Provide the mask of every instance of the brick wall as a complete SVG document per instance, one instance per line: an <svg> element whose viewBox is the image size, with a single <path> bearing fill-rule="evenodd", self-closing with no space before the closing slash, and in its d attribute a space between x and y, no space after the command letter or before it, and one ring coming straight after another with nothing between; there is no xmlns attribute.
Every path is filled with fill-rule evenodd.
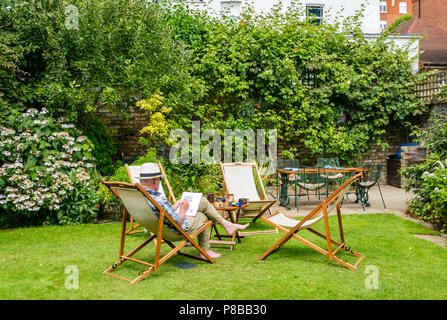
<svg viewBox="0 0 447 320"><path fill-rule="evenodd" d="M403 169L414 166L422 162L426 159L427 149L423 146L405 146L401 148L403 149L402 150L401 168L403 171ZM401 185L403 186L405 183L405 179L402 177Z"/></svg>
<svg viewBox="0 0 447 320"><path fill-rule="evenodd" d="M138 143L139 135L139 131L147 122L147 118L140 113L132 110L128 119L123 115L116 114L104 109L99 109L97 114L108 126L112 132L116 146L127 162L132 162L139 156L144 155L147 148L142 146ZM358 161L359 165L362 163L371 163L375 164L382 163L382 170L380 179L380 183L384 184L387 183L387 178L388 155L397 153L398 149L401 144L410 142L408 128L390 128L386 140L389 146L384 149L376 144L372 144L369 150L363 154ZM303 153L298 156L302 165L314 165L317 161L318 155L312 155L309 153ZM439 103L433 106L433 112L447 115L447 103ZM284 150L288 149L288 146L280 142L278 145L278 156ZM296 141L293 145L299 150L304 150L303 141ZM402 159L403 167L409 165L406 159Z"/></svg>
<svg viewBox="0 0 447 320"><path fill-rule="evenodd" d="M363 163L382 164L382 169L379 182L386 185L388 176L387 175L388 159L390 154L396 154L401 144L410 142L409 135L409 130L406 128L390 128L388 136L384 139L388 145L385 149L375 143L371 145L370 149L361 156L360 162Z"/></svg>
<svg viewBox="0 0 447 320"><path fill-rule="evenodd" d="M437 28L447 31L447 21L446 17L447 13L447 5L445 0L411 0L412 11L411 11L414 18L420 18L429 23Z"/></svg>
<svg viewBox="0 0 447 320"><path fill-rule="evenodd" d="M142 114L131 109L129 118L126 118L126 116L114 113L104 108L100 108L96 114L99 117L104 121L111 131L117 148L127 162L131 162L139 156L144 155L147 149L146 147L141 146L138 142L140 129L144 127L148 120Z"/></svg>
<svg viewBox="0 0 447 320"><path fill-rule="evenodd" d="M406 2L407 4L407 13L411 13L412 13L412 4L413 2L409 0L386 0L387 4L387 12L385 13L380 13L380 20L388 21L387 22L387 26L389 26L394 23L394 21L398 18L402 16L406 13L401 14L399 10L399 3L402 2Z"/></svg>
<svg viewBox="0 0 447 320"><path fill-rule="evenodd" d="M138 143L139 137L139 130L149 121L140 113L132 110L128 119L123 115L116 114L103 108L99 110L96 115L104 121L111 131L117 148L127 162L132 162L139 156L144 155L147 149ZM397 153L400 144L408 142L408 135L405 130L399 130L397 133L391 134L386 139L389 145L385 150L375 144L371 146L369 151L363 154L359 162L368 163L383 163L381 178L382 183L386 181L386 160L389 154ZM300 164L311 166L317 162L318 155L312 155L308 152L299 154ZM277 150L279 155L288 148L285 144L280 142ZM296 141L293 145L299 150L305 150L304 146L302 141Z"/></svg>

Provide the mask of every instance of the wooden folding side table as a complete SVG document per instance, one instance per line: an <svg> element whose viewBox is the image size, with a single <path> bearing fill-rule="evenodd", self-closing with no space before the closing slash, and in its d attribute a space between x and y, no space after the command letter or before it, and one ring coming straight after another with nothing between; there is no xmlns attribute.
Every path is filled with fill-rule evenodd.
<svg viewBox="0 0 447 320"><path fill-rule="evenodd" d="M233 250L234 246L236 243L236 238L240 244L242 236L239 233L239 231L234 233L233 235L223 235L219 233L217 228L215 224L213 224L211 229L215 231L215 235L219 240L210 240L210 244L217 244L230 245L230 250ZM240 212L243 208L247 206L247 204L240 206L232 206L225 203L219 208L215 202L212 204L217 211L221 211L224 218L227 213L232 223L237 223ZM227 238L231 236L231 241L222 240L222 238ZM232 215L235 214L235 216ZM212 231L211 234L212 237Z"/></svg>

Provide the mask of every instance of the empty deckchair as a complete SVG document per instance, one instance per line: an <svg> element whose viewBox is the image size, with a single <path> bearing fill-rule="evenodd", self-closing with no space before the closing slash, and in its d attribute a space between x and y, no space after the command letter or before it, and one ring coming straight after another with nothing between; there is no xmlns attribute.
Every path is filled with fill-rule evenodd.
<svg viewBox="0 0 447 320"><path fill-rule="evenodd" d="M141 166L128 166L126 163L125 166L131 184L140 183L139 178ZM159 161L158 165L163 176L163 179L168 189L169 195L168 200L172 203L176 201L174 194L167 178L164 171L163 167ZM126 232L126 234L131 234L135 233L144 232L144 230L134 230L141 226L138 224L134 224L133 218L131 215L130 220L130 224L129 228ZM158 192L165 195L162 183L160 183Z"/></svg>
<svg viewBox="0 0 447 320"><path fill-rule="evenodd" d="M262 255L257 260L262 260L274 251L278 249L286 243L289 239L294 238L326 256L331 260L335 261L350 269L356 269L358 265L365 256L353 250L346 246L343 230L340 203L351 185L363 175L360 173L350 178L338 188L300 221L286 216L281 213L277 213L268 217L261 217L262 220L286 234L280 239ZM333 240L330 236L328 214L336 207L340 237L340 242ZM326 240L327 244L327 250L321 248L296 234L302 230L307 230L317 235ZM341 248L359 258L354 265L348 263L336 256L336 254ZM321 233L311 228L321 221L324 221L325 229L325 234ZM338 246L333 250L332 245Z"/></svg>
<svg viewBox="0 0 447 320"><path fill-rule="evenodd" d="M212 263L215 262L193 239L213 224L210 220L192 235L188 235L156 201L144 190L140 184L132 184L120 182L114 182L102 181L124 204L123 220L120 246L119 261L106 270L104 273L124 280L133 283L137 283L154 271L158 271L159 267L163 263L176 253ZM125 230L127 215L128 213L142 226L152 233L147 239L126 255L123 254L125 241ZM145 271L133 280L127 279L112 272L127 260L142 264L148 267ZM150 263L133 258L132 256L142 249L153 240L156 240L154 262ZM195 247L205 258L198 256L191 255L180 252L181 249L189 243ZM172 248L167 254L161 257L161 250L162 240ZM159 216L156 215L149 204L148 201L160 212ZM176 246L172 243L179 241L181 242Z"/></svg>
<svg viewBox="0 0 447 320"><path fill-rule="evenodd" d="M241 217L249 217L254 222L266 212L274 204L276 200L268 200L266 194L259 171L257 167L256 163L221 163L221 167L223 178L223 194L233 194L235 201L237 201L242 198L248 199L248 206L243 209L242 212ZM259 234L268 233L277 233L277 230L271 230L267 231L247 232L240 232L241 235ZM252 171L255 170L257 179L261 192L261 196L259 196L256 185L255 178Z"/></svg>

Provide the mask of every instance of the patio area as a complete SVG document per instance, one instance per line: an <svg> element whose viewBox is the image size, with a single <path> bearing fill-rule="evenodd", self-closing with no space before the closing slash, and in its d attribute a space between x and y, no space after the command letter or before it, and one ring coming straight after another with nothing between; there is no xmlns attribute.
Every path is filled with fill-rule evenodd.
<svg viewBox="0 0 447 320"><path fill-rule="evenodd" d="M387 210L384 209L377 186L372 188L369 193L369 201L371 205L370 207L365 207L366 213L382 213L386 212L403 216L407 206L407 202L411 200L414 195L412 193L408 193L403 189L387 185L380 185L386 206ZM310 195L310 201L308 201L307 197L301 197L298 202L299 206L299 212L296 211L295 201L293 196L291 196L291 209L289 210L277 203L275 204L274 208L289 216L294 217L305 215L317 205L325 198L323 195L319 201L318 196ZM360 203L356 203L354 202L356 198L354 194L350 194L343 200L343 214L347 214L362 213L362 207ZM271 189L273 190L270 194L270 198L274 199L273 195L276 193L275 189Z"/></svg>

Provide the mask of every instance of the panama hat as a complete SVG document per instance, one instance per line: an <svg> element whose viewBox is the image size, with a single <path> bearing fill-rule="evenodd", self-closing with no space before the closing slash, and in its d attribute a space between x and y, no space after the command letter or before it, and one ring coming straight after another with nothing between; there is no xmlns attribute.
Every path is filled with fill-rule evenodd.
<svg viewBox="0 0 447 320"><path fill-rule="evenodd" d="M139 178L140 180L143 179L150 179L159 178L163 177L163 176L160 171L159 166L155 163L146 163L142 165L141 166Z"/></svg>

